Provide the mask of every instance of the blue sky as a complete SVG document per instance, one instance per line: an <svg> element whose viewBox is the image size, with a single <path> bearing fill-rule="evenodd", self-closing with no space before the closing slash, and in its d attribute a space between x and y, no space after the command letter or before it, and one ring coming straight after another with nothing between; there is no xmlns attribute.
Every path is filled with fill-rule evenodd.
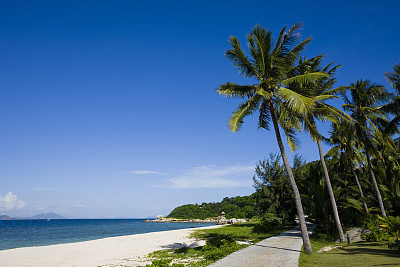
<svg viewBox="0 0 400 267"><path fill-rule="evenodd" d="M387 85L382 73L391 71L392 66L400 61L398 19L400 1L301 1L161 1L5 1L0 4L0 213L15 216L27 216L42 212L56 212L67 217L113 217L117 216L140 217L166 215L175 207L182 204L218 201L227 196L247 195L253 193L252 178L256 162L278 149L272 132L257 131L255 119L249 118L240 132L230 133L226 122L238 101L221 98L214 92L217 86L227 81L248 83L252 81L243 79L224 56L230 35L237 36L244 44L246 35L257 23L271 30L275 36L284 25L290 26L299 21L304 23L303 37L314 37L304 54L309 57L325 53L327 63L334 61L343 66L337 74L338 85L346 85L361 78ZM318 158L315 144L301 134L302 145L299 151L309 162ZM321 124L321 130L326 133L330 126Z"/></svg>

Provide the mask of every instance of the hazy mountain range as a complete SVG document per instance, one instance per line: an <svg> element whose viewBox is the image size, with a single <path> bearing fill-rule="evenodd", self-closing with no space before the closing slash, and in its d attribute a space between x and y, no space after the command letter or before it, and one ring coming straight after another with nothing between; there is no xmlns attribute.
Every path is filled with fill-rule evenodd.
<svg viewBox="0 0 400 267"><path fill-rule="evenodd" d="M0 220L8 220L25 219L34 219L32 220L39 219L66 219L66 218L58 214L54 213L40 213L42 214L38 214L31 217L11 217L7 215L0 215Z"/></svg>

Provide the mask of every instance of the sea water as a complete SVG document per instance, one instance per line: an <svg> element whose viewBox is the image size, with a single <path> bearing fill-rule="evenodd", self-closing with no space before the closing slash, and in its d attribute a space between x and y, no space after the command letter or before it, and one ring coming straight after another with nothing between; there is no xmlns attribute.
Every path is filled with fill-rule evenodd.
<svg viewBox="0 0 400 267"><path fill-rule="evenodd" d="M22 247L40 246L56 244L76 242L119 236L145 233L180 229L207 226L212 224L186 223L159 223L143 222L143 219L54 219L52 220L0 220L0 250Z"/></svg>

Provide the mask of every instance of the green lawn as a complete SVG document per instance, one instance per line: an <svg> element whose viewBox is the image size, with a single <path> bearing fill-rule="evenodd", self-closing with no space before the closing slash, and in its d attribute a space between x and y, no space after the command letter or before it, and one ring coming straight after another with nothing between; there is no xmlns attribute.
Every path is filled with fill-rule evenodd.
<svg viewBox="0 0 400 267"><path fill-rule="evenodd" d="M314 252L311 256L303 252L300 254L299 265L300 267L313 266L400 266L400 255L399 251L389 249L386 243L368 242L357 242L350 245L346 243L335 244L334 242L329 242L311 239L311 244ZM324 253L315 253L321 248L327 246L339 246L344 246L341 248L336 248Z"/></svg>

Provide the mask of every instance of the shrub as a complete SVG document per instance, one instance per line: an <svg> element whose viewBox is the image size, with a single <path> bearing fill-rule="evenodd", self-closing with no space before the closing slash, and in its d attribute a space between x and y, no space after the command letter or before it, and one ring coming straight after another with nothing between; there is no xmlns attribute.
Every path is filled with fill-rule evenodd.
<svg viewBox="0 0 400 267"><path fill-rule="evenodd" d="M269 231L273 228L279 226L281 226L283 222L281 218L277 217L275 214L271 213L267 213L267 214L263 216L261 223L254 226L253 231L253 232L258 233L264 233Z"/></svg>
<svg viewBox="0 0 400 267"><path fill-rule="evenodd" d="M336 226L334 224L331 224L327 225L320 225L315 228L312 232L312 237L315 239L330 241L334 241L338 239L338 235Z"/></svg>
<svg viewBox="0 0 400 267"><path fill-rule="evenodd" d="M244 247L243 245L240 245L235 242L233 238L225 235L217 235L213 237L206 241L206 245L202 248L205 253L205 257L207 260L214 261L218 260Z"/></svg>
<svg viewBox="0 0 400 267"><path fill-rule="evenodd" d="M384 222L381 217L374 215L370 217L364 222L363 229L364 227L363 232L360 236L365 240L369 242L381 241L385 241L389 240L389 235L387 231L383 231L383 230L382 226ZM369 232L364 232L367 230Z"/></svg>
<svg viewBox="0 0 400 267"><path fill-rule="evenodd" d="M394 248L400 250L400 217L387 216L389 217L385 218L379 217L379 219L383 222L380 224L380 228L381 226L384 233L385 232L389 237L389 239L390 243L388 245L390 249Z"/></svg>

